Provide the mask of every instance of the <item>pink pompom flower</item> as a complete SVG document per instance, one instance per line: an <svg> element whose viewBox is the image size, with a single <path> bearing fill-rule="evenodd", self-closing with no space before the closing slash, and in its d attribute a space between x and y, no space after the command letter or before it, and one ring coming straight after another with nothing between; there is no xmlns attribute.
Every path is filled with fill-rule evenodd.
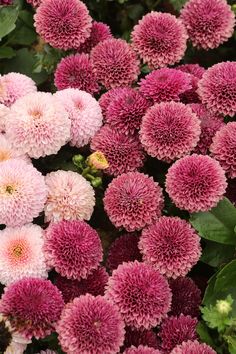
<svg viewBox="0 0 236 354"><path fill-rule="evenodd" d="M172 200L178 208L186 210L190 212L207 211L216 206L218 202L222 199L227 186L225 174L223 169L218 162L209 156L192 154L191 156L186 156L176 162L169 168L166 179L166 190Z"/></svg>
<svg viewBox="0 0 236 354"><path fill-rule="evenodd" d="M192 88L186 91L182 94L180 96L182 102L187 103L200 103L200 99L198 93L197 94L198 84L199 80L201 79L205 71L205 69L197 64L184 64L176 67L176 69L189 74L191 78L191 82Z"/></svg>
<svg viewBox="0 0 236 354"><path fill-rule="evenodd" d="M5 125L7 118L7 116L9 112L9 108L6 106L0 103L0 134L4 134L5 132Z"/></svg>
<svg viewBox="0 0 236 354"><path fill-rule="evenodd" d="M14 148L10 142L6 137L6 135L0 134L0 163L11 159L17 159L24 160L30 162L30 160L26 155L22 155L18 150Z"/></svg>
<svg viewBox="0 0 236 354"><path fill-rule="evenodd" d="M211 348L211 347L204 343L199 343L197 340L193 341L189 341L191 340L188 341L183 343L177 346L172 350L170 354L213 354L217 354L216 351Z"/></svg>
<svg viewBox="0 0 236 354"><path fill-rule="evenodd" d="M113 38L112 37L112 36L110 28L108 25L102 22L98 22L94 21L92 24L90 35L83 44L82 43L78 50L79 52L88 53L99 43L107 39Z"/></svg>
<svg viewBox="0 0 236 354"><path fill-rule="evenodd" d="M160 354L160 351L157 349L151 348L147 346L139 345L141 346L135 347L133 346L129 348L124 351L124 354Z"/></svg>
<svg viewBox="0 0 236 354"><path fill-rule="evenodd" d="M111 89L109 90L103 94L101 96L99 99L99 104L102 110L103 116L106 121L107 110L110 104L117 96L117 94L119 94L124 91L125 92L129 92L127 91L131 88L127 87L116 87L118 88Z"/></svg>

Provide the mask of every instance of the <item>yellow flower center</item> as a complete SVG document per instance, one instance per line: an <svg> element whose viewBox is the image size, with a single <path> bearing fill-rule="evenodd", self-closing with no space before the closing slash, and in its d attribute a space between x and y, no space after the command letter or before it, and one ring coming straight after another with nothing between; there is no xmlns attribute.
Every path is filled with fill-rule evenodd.
<svg viewBox="0 0 236 354"><path fill-rule="evenodd" d="M9 159L10 159L11 156L10 151L5 150L1 150L3 151L0 151L0 162L5 161Z"/></svg>
<svg viewBox="0 0 236 354"><path fill-rule="evenodd" d="M13 193L15 190L13 186L11 185L7 185L6 188L6 192L9 194L13 194Z"/></svg>
<svg viewBox="0 0 236 354"><path fill-rule="evenodd" d="M12 251L12 252L14 255L14 256L18 258L22 256L23 251L23 247L20 245L18 245L14 247Z"/></svg>

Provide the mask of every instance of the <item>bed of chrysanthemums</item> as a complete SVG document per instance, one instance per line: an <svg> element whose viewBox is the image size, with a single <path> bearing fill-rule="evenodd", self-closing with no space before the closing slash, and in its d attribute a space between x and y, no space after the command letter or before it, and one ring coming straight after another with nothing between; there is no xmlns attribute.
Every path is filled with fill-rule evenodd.
<svg viewBox="0 0 236 354"><path fill-rule="evenodd" d="M236 217L236 85L235 6L225 0L190 0L179 5L175 2L130 1L30 0L0 0L0 273L0 354L119 354L236 354Z"/></svg>

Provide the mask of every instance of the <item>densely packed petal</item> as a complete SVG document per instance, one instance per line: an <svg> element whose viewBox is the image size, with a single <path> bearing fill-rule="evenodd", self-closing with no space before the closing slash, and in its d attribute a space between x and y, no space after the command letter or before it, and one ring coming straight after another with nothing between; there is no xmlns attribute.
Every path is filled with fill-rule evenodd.
<svg viewBox="0 0 236 354"><path fill-rule="evenodd" d="M200 343L196 340L194 341L190 341L184 342L176 347L171 351L171 354L190 354L188 353L195 354L216 354L216 351L211 348L211 347L204 343Z"/></svg>

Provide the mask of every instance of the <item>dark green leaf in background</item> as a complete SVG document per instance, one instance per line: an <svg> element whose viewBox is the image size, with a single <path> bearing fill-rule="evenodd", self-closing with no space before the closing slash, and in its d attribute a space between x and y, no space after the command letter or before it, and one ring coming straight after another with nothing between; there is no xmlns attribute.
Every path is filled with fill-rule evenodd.
<svg viewBox="0 0 236 354"><path fill-rule="evenodd" d="M9 59L13 58L16 54L14 50L10 47L0 47L0 59L4 59L5 58Z"/></svg>
<svg viewBox="0 0 236 354"><path fill-rule="evenodd" d="M207 240L202 252L201 261L213 267L220 267L225 264L232 260L235 256L235 247L231 245L222 244Z"/></svg>
<svg viewBox="0 0 236 354"><path fill-rule="evenodd" d="M19 11L19 8L16 6L0 6L0 40L5 36L15 29L15 23L17 19Z"/></svg>

